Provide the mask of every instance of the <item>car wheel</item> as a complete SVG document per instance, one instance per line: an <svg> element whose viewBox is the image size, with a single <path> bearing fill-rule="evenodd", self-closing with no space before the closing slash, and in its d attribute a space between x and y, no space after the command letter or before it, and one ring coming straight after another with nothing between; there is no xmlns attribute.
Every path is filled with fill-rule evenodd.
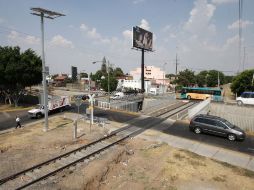
<svg viewBox="0 0 254 190"><path fill-rule="evenodd" d="M196 134L200 134L201 132L201 128L197 127L194 129L194 131Z"/></svg>
<svg viewBox="0 0 254 190"><path fill-rule="evenodd" d="M36 114L36 118L38 118L38 119L42 117L42 115L43 114L40 113Z"/></svg>
<svg viewBox="0 0 254 190"><path fill-rule="evenodd" d="M189 94L187 97L188 100L191 100L191 96Z"/></svg>
<svg viewBox="0 0 254 190"><path fill-rule="evenodd" d="M232 134L229 134L228 136L228 140L233 141L237 140L236 139L236 135Z"/></svg>
<svg viewBox="0 0 254 190"><path fill-rule="evenodd" d="M237 101L237 105L240 106L244 105L243 104L243 102L241 101Z"/></svg>

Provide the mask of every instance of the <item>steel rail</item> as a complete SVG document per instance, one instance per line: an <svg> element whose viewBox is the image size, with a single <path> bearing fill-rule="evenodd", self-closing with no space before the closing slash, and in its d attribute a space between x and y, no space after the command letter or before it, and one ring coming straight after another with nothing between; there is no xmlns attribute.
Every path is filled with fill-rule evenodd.
<svg viewBox="0 0 254 190"><path fill-rule="evenodd" d="M11 175L0 180L0 185L1 185L17 177L30 171L32 171L37 168L39 168L44 165L48 165L50 163L60 159L69 155L75 152L78 152L91 146L99 142L110 138L118 133L131 127L133 126L128 126L119 131L113 132L109 135L105 137L99 139L90 143L80 147L71 151L55 157L39 164L38 164L26 169L19 172Z"/></svg>
<svg viewBox="0 0 254 190"><path fill-rule="evenodd" d="M167 118L172 117L172 116L177 114L178 113L183 111L192 106L196 104L194 101L193 103L189 105L188 106L183 108L179 110L174 113L170 114L171 115L164 117ZM184 105L188 105L187 104L185 104L177 108L180 108L184 106ZM159 116L165 115L165 113L161 115ZM171 111L173 111L172 109Z"/></svg>
<svg viewBox="0 0 254 190"><path fill-rule="evenodd" d="M167 113L183 106L189 103L175 103L177 104L173 104L172 107L163 108L157 111L157 112L162 111L164 112L156 114L156 112L151 113L155 116L153 117L158 117L165 114L166 113Z"/></svg>
<svg viewBox="0 0 254 190"><path fill-rule="evenodd" d="M103 151L109 148L110 147L114 146L114 145L119 143L119 142L123 141L128 138L129 138L129 135L128 135L124 137L104 147L100 149L95 151L96 152L90 153L90 154L83 157L60 168L43 176L28 183L22 186L17 188L16 190L19 190L29 186L35 183L45 179L71 166L86 159Z"/></svg>
<svg viewBox="0 0 254 190"><path fill-rule="evenodd" d="M64 157L66 157L72 154L73 153L78 152L91 146L107 139L111 138L117 134L130 128L134 126L130 125L112 132L111 134L105 137L99 139L83 146L61 155L53 158L37 165L35 165L29 168L17 173L7 177L0 180L0 185L1 185L9 181L18 177L19 176L31 171L35 170L36 168L40 168L43 166L60 159ZM133 132L114 142L98 150L72 162L47 174L36 179L22 186L17 188L18 189L22 189L31 185L37 182L47 178L73 165L101 152L128 138L136 135L150 128L155 124L150 122L149 126L144 129L139 129ZM190 107L196 103L194 103L190 105L181 109L176 112L171 114L164 118L168 118ZM166 113L170 112L178 108L185 106L187 104L183 104L181 105L173 108L163 113L158 115L157 117L165 114Z"/></svg>

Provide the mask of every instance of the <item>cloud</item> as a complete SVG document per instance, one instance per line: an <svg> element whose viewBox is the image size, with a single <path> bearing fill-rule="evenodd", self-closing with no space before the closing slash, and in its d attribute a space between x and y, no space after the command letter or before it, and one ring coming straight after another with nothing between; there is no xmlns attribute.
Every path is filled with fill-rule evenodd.
<svg viewBox="0 0 254 190"><path fill-rule="evenodd" d="M145 2L145 0L134 0L133 3L133 4L137 4Z"/></svg>
<svg viewBox="0 0 254 190"><path fill-rule="evenodd" d="M231 29L229 30L234 29L238 29L239 27L239 20L238 20L234 22L230 25L228 25L228 29ZM246 20L241 20L241 22L242 28L246 28L248 26L253 24L253 22Z"/></svg>
<svg viewBox="0 0 254 190"><path fill-rule="evenodd" d="M90 38L97 39L101 39L102 38L100 34L96 31L96 28L92 28L90 31L89 29L87 33Z"/></svg>
<svg viewBox="0 0 254 190"><path fill-rule="evenodd" d="M170 33L170 38L176 38L176 34L172 33Z"/></svg>
<svg viewBox="0 0 254 190"><path fill-rule="evenodd" d="M93 39L94 41L94 43L101 43L105 44L105 43L107 44L111 42L111 39L104 37L98 32L97 33L97 29L95 27L91 28L85 24L83 22L80 26L80 29L86 36L87 37L90 39Z"/></svg>
<svg viewBox="0 0 254 190"><path fill-rule="evenodd" d="M61 35L57 35L53 37L49 43L49 45L54 46L62 47L67 48L74 48L74 46L72 42L66 39L62 36Z"/></svg>
<svg viewBox="0 0 254 190"><path fill-rule="evenodd" d="M214 4L220 5L221 4L234 3L235 3L239 0L212 0L211 2Z"/></svg>
<svg viewBox="0 0 254 190"><path fill-rule="evenodd" d="M132 39L133 32L129 30L126 30L122 32L123 35L125 39Z"/></svg>
<svg viewBox="0 0 254 190"><path fill-rule="evenodd" d="M207 0L198 0L194 2L194 7L190 12L190 16L187 22L185 22L184 27L185 30L192 33L196 35L202 36L207 35L212 35L216 33L216 26L210 22L214 14L215 9L216 11L216 6L208 3Z"/></svg>
<svg viewBox="0 0 254 190"><path fill-rule="evenodd" d="M87 31L88 29L88 28L83 22L80 26L80 29L83 31Z"/></svg>
<svg viewBox="0 0 254 190"><path fill-rule="evenodd" d="M143 20L142 18L141 23L139 26L144 29L146 30L150 30L150 27L148 21L144 19Z"/></svg>
<svg viewBox="0 0 254 190"><path fill-rule="evenodd" d="M34 37L36 36L28 35L22 35L19 33L13 30L14 31L11 31L9 35L7 37L8 39L17 44L26 45L38 45L40 41L40 38Z"/></svg>
<svg viewBox="0 0 254 190"><path fill-rule="evenodd" d="M0 17L0 24L5 22L5 19L4 19Z"/></svg>
<svg viewBox="0 0 254 190"><path fill-rule="evenodd" d="M163 33L164 32L167 32L171 30L172 28L172 26L170 25L166 25L166 26L162 28Z"/></svg>

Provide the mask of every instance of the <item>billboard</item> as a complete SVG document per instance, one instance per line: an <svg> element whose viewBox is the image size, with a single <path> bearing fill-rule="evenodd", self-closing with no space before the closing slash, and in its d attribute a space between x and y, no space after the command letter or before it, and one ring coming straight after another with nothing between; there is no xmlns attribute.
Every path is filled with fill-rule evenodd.
<svg viewBox="0 0 254 190"><path fill-rule="evenodd" d="M133 47L141 49L143 49L147 50L152 51L153 35L152 33L137 26L135 27L133 27Z"/></svg>

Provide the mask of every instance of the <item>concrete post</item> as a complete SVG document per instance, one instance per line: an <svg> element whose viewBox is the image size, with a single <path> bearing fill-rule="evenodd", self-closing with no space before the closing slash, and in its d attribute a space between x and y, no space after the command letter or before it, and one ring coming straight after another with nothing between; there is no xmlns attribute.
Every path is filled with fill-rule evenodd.
<svg viewBox="0 0 254 190"><path fill-rule="evenodd" d="M75 120L73 124L73 140L76 140L77 138L77 120Z"/></svg>

